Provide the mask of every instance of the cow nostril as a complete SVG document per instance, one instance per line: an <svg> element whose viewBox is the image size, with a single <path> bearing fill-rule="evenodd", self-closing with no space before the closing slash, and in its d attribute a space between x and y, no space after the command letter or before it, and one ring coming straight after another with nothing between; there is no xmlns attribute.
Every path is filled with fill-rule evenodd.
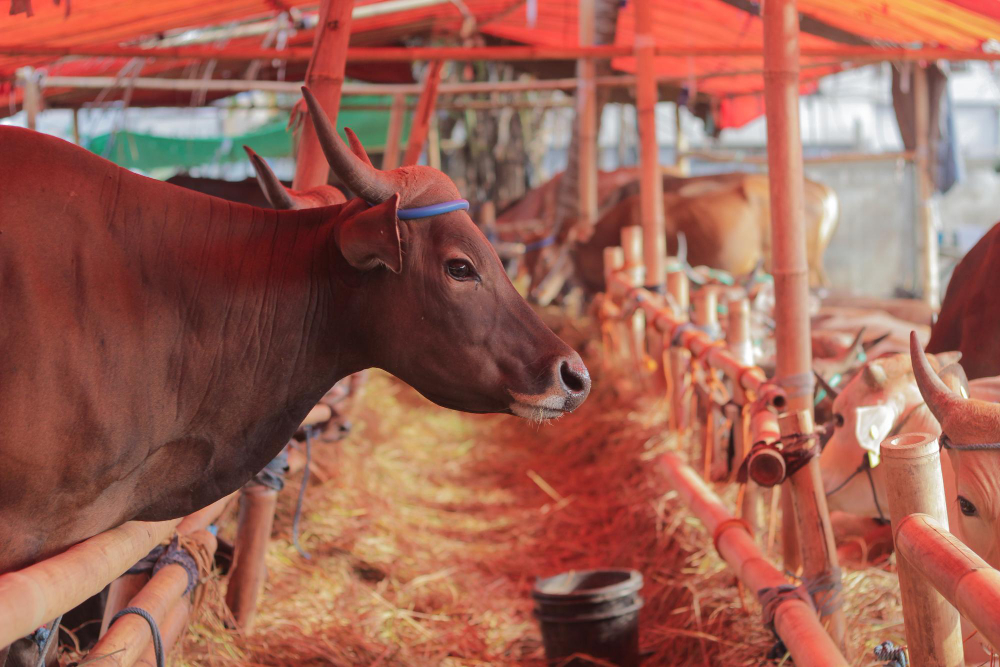
<svg viewBox="0 0 1000 667"><path fill-rule="evenodd" d="M568 361L563 360L560 365L560 376L562 383L566 389L575 394L582 393L586 390L586 382L582 375L571 368Z"/></svg>

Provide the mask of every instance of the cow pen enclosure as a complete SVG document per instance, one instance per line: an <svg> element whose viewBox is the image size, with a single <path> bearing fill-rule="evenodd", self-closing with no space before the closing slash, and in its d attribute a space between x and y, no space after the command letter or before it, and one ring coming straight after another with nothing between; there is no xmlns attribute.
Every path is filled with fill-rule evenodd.
<svg viewBox="0 0 1000 667"><path fill-rule="evenodd" d="M941 199L961 176L947 63L997 63L1000 11L981 0L766 0L566 0L221 0L217 3L12 0L0 23L0 479L0 667L306 665L609 665L994 666L1000 655L1000 327L991 319L994 233L972 247L943 290ZM809 163L905 167L913 185L896 208L913 212L912 275L889 285L906 298L866 299L833 286L822 264L841 212L835 189L805 177ZM859 140L804 155L800 96L828 93L821 80L884 63L901 147L867 151ZM211 136L148 134L143 107L217 109ZM609 104L617 105L617 170L600 169ZM224 176L225 188L188 174L190 188L159 183L175 166ZM721 140L760 119L761 150ZM751 166L762 171L691 174L691 161ZM44 134L56 108L69 109L66 142ZM663 164L664 102L670 101L673 165ZM82 109L108 127L105 134L81 132Z"/></svg>

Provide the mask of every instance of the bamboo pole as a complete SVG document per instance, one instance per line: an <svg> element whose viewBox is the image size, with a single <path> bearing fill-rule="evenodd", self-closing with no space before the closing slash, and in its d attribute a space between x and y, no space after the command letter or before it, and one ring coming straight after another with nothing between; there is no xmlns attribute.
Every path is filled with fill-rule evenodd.
<svg viewBox="0 0 1000 667"><path fill-rule="evenodd" d="M169 655L170 651L187 628L188 621L192 608L191 602L186 597L181 597L168 612L164 621L160 628L161 637L164 654ZM133 667L157 667L155 650L152 644L149 644L139 659L135 662Z"/></svg>
<svg viewBox="0 0 1000 667"><path fill-rule="evenodd" d="M660 459L660 467L672 488L677 491L682 501L703 524L714 539L719 554L735 572L746 588L758 595L764 590L786 585L787 580L782 573L768 563L744 525L734 519L722 502L694 471L673 454L667 454ZM774 627L798 667L844 666L848 664L838 648L825 632L816 617L814 610L804 601L796 597L787 597L774 606Z"/></svg>
<svg viewBox="0 0 1000 667"><path fill-rule="evenodd" d="M911 572L915 572L925 579L978 630L980 635L996 649L1000 649L1000 574L947 530L947 526L927 514L915 513L903 517L894 527L894 541L901 561L905 561Z"/></svg>
<svg viewBox="0 0 1000 667"><path fill-rule="evenodd" d="M804 218L804 178L798 113L799 71L798 15L795 0L770 0L763 8L766 118L772 229L772 260L776 299L777 379L786 390L788 406L794 415L786 426L812 430L812 388L807 251ZM824 578L839 580L839 571L831 526L817 456L789 478L789 494L796 513L797 539L787 522L783 541L788 566L796 565L792 548L797 543L801 548L803 577L809 580ZM844 638L844 618L838 604L826 609L832 613L824 619L835 642L842 646Z"/></svg>
<svg viewBox="0 0 1000 667"><path fill-rule="evenodd" d="M226 602L239 628L246 634L251 633L254 626L258 599L266 577L265 555L271 533L277 501L277 491L257 484L250 484L243 488L240 498L239 516L233 563L226 592Z"/></svg>
<svg viewBox="0 0 1000 667"><path fill-rule="evenodd" d="M940 308L939 256L936 217L932 198L934 188L931 180L930 167L929 123L930 119L929 99L926 69L918 63L912 68L913 76L914 119L916 142L914 169L916 207L922 240L922 296L926 304L935 311Z"/></svg>
<svg viewBox="0 0 1000 667"><path fill-rule="evenodd" d="M112 665L116 667L130 667L140 658L151 643L150 627L145 619L135 614L129 614L119 618L88 654L88 661L100 661L102 665ZM188 572L180 564L170 564L161 568L139 592L129 601L128 606L141 608L148 612L159 626L164 624L172 608L180 601L189 582ZM213 556L217 546L217 538L205 529L191 534L187 537Z"/></svg>
<svg viewBox="0 0 1000 667"><path fill-rule="evenodd" d="M347 62L406 62L440 60L473 61L479 60L492 61L577 60L582 58L607 59L634 56L634 49L628 46L601 45L597 46L492 46L470 47L356 47L347 49ZM233 61L274 60L286 62L309 62L313 51L306 47L291 47L283 49L217 47L209 46L144 47L138 46L92 46L88 45L54 46L31 44L0 44L0 55L57 58L75 56L128 58L133 57L207 61L223 59ZM829 58L832 65L839 62L860 63L889 61L912 62L933 60L970 61L999 61L1000 53L989 51L932 47L918 48L840 47L808 47L800 50L804 58ZM653 49L655 57L670 58L761 57L761 49L753 46L715 47L660 47ZM675 77L684 81L690 77Z"/></svg>
<svg viewBox="0 0 1000 667"><path fill-rule="evenodd" d="M37 117L41 110L42 99L39 82L39 73L35 72L33 68L24 68L25 77L23 75L24 87L24 94L23 105L26 115L26 127L31 130L37 130Z"/></svg>
<svg viewBox="0 0 1000 667"><path fill-rule="evenodd" d="M729 300L727 305L728 309L728 325L726 335L727 348L739 362L749 367L754 365L753 352L753 345L751 336L750 305L749 300L744 297Z"/></svg>
<svg viewBox="0 0 1000 667"><path fill-rule="evenodd" d="M429 121L427 140L427 157L428 165L433 168L439 170L441 169L441 153L440 124L437 115L432 115ZM438 105L439 110L445 107Z"/></svg>
<svg viewBox="0 0 1000 667"><path fill-rule="evenodd" d="M689 143L683 127L683 114L684 106L675 102L675 166L679 174L683 176L690 176L690 160L688 156Z"/></svg>
<svg viewBox="0 0 1000 667"><path fill-rule="evenodd" d="M597 63L592 59L579 59L577 63L576 111L578 151L578 231L577 238L584 240L590 238L598 216L597 182L598 174L598 135L599 125L596 80ZM579 46L592 46L595 41L595 0L579 0Z"/></svg>
<svg viewBox="0 0 1000 667"><path fill-rule="evenodd" d="M661 289L666 277L666 246L663 192L663 181L659 167L659 148L657 140L655 110L658 94L655 76L655 42L653 34L653 0L635 0L635 18L636 34L634 39L636 63L636 104L640 142L640 211L644 234L643 238L646 270L646 285Z"/></svg>
<svg viewBox="0 0 1000 667"><path fill-rule="evenodd" d="M882 443L881 451L885 474L889 513L895 535L900 526L909 515L916 513L928 515L946 531L948 526L947 504L942 475L938 441L934 436L922 433L910 433L891 437ZM937 667L954 667L965 664L959 614L932 584L920 575L912 556L932 556L921 548L910 551L911 559L900 559L897 563L907 643L911 661L915 665ZM949 574L955 576L960 571L953 571Z"/></svg>
<svg viewBox="0 0 1000 667"><path fill-rule="evenodd" d="M5 646L26 635L98 593L172 533L179 520L162 522L129 522L71 547L67 551L18 571L0 575L0 645Z"/></svg>
<svg viewBox="0 0 1000 667"><path fill-rule="evenodd" d="M632 287L641 287L647 274L647 270L643 262L643 229L638 226L626 226L621 229L621 243L624 253L624 265L623 272ZM630 345L637 371L641 372L643 359L645 355L646 329L644 313L641 309L637 309L629 318Z"/></svg>
<svg viewBox="0 0 1000 667"><path fill-rule="evenodd" d="M103 636L107 631L111 619L119 611L127 606L129 602L150 579L148 572L138 574L125 574L110 583L99 636ZM233 493L190 515L181 520L174 531L179 535L185 536L205 529L219 518L237 494Z"/></svg>
<svg viewBox="0 0 1000 667"><path fill-rule="evenodd" d="M424 83L411 124L407 147L403 161L401 166L408 166L417 164L427 140L430 124L434 119L435 107L438 96L438 90L441 80L443 61L435 61L428 64Z"/></svg>
<svg viewBox="0 0 1000 667"><path fill-rule="evenodd" d="M394 169L399 166L402 130L405 113L405 95L397 93L393 95L391 109L388 123L386 143L383 154L382 171Z"/></svg>
<svg viewBox="0 0 1000 667"><path fill-rule="evenodd" d="M314 40L312 54L306 76L306 84L330 118L331 123L335 123L340 101L346 63L346 54L351 31L353 0L323 0L320 6L319 21ZM305 113L300 131L293 189L300 190L327 184L329 171L329 166L321 149L309 114Z"/></svg>
<svg viewBox="0 0 1000 667"><path fill-rule="evenodd" d="M72 108L72 133L73 143L77 145L81 145L81 140L79 126L79 108Z"/></svg>

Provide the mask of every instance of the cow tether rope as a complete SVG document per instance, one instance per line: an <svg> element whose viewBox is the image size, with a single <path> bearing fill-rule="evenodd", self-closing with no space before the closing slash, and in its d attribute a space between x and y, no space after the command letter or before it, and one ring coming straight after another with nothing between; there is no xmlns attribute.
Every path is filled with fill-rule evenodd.
<svg viewBox="0 0 1000 667"><path fill-rule="evenodd" d="M311 439L315 431L315 426L306 426L304 429L306 441L306 463L304 468L294 515L293 520L292 532L293 544L298 553L305 559L311 559L311 557L301 546L299 542L299 525L304 498L305 493L310 475L311 455Z"/></svg>
<svg viewBox="0 0 1000 667"><path fill-rule="evenodd" d="M165 667L165 659L161 636L157 625L155 621L148 611L139 607L126 607L114 615L109 623L109 627L115 623L120 617L130 614L135 614L143 618L149 625L152 637L157 667Z"/></svg>
<svg viewBox="0 0 1000 667"><path fill-rule="evenodd" d="M51 645L54 638L58 636L60 624L63 616L62 613L48 625L37 629L33 638L39 651L39 659L36 667L45 667L46 663L46 655Z"/></svg>
<svg viewBox="0 0 1000 667"><path fill-rule="evenodd" d="M967 444L963 445L952 443L949 437L943 432L939 438L939 443L941 448L957 451L977 451L1000 450L1000 442L994 443Z"/></svg>

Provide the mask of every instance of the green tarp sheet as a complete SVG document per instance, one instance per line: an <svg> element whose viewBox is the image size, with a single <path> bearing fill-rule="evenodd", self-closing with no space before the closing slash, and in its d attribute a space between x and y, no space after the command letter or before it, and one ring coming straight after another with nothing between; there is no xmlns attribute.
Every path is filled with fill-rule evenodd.
<svg viewBox="0 0 1000 667"><path fill-rule="evenodd" d="M91 151L110 160L123 167L147 172L170 167L182 169L204 165L243 161L247 159L242 146L247 145L264 157L287 157L292 155L292 132L286 129L287 114L272 122L241 135L204 138L169 137L126 131L100 135L85 139L83 144ZM341 132L346 125L356 132L364 145L374 148L384 146L387 131L389 111L342 110L338 116L337 126ZM389 97L373 96L363 98L351 97L351 105L389 105ZM405 118L403 126L402 144L406 143L410 118Z"/></svg>

